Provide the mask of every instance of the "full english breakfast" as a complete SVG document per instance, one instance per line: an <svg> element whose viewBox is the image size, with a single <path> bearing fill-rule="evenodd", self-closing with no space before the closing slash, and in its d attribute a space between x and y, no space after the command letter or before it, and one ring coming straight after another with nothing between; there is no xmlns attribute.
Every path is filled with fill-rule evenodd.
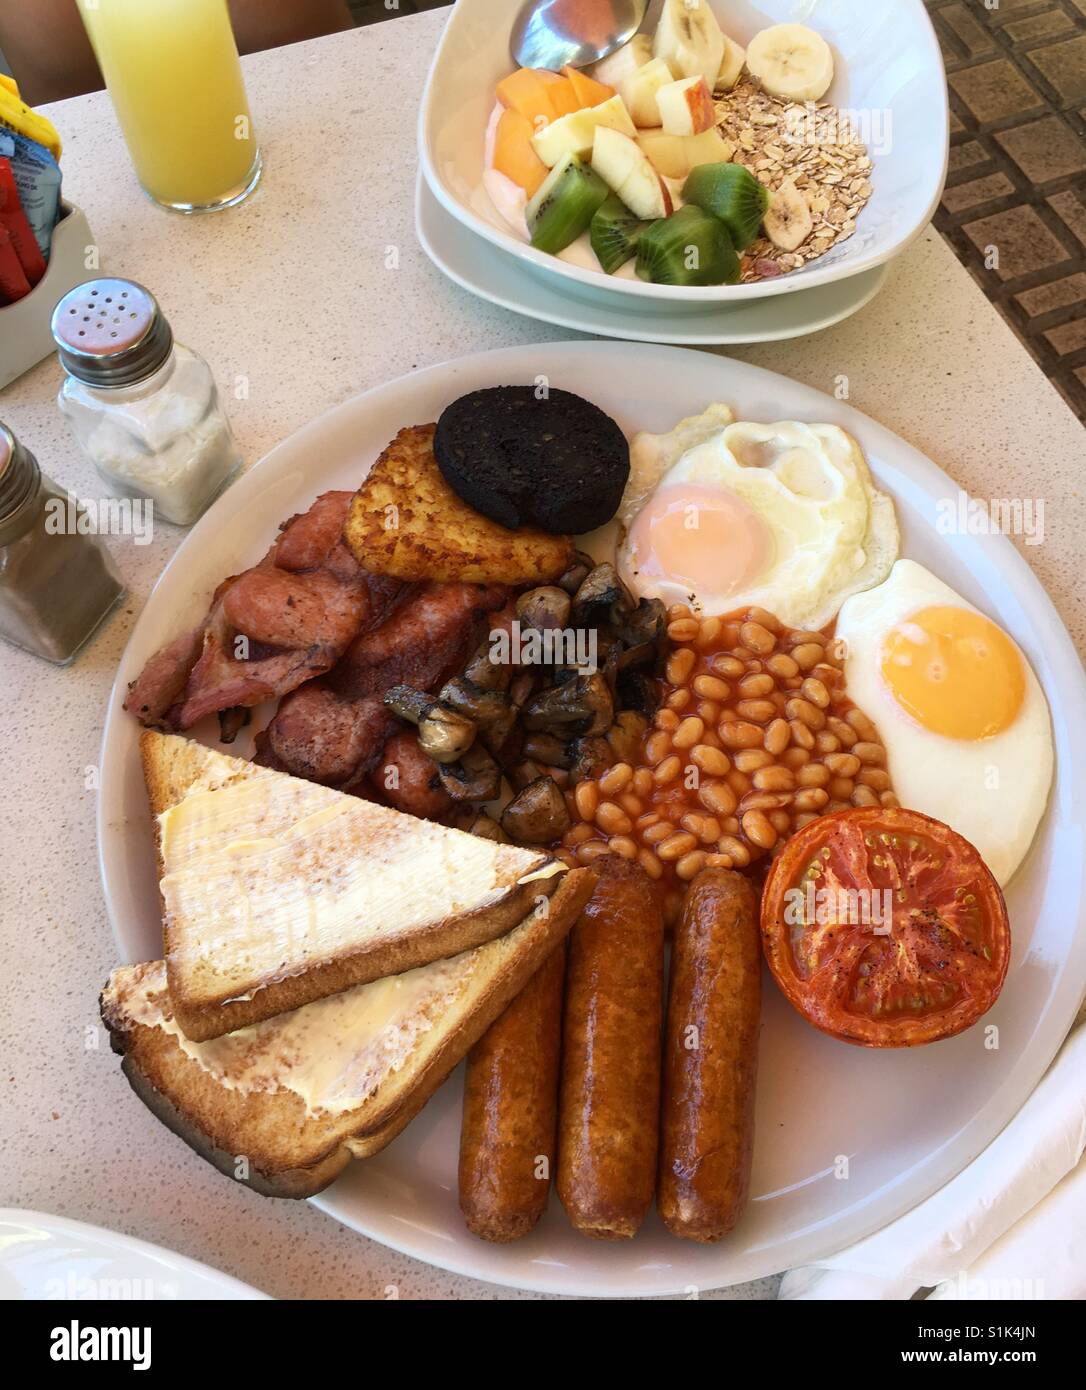
<svg viewBox="0 0 1086 1390"><path fill-rule="evenodd" d="M633 1239L653 1205L673 1236L706 1244L724 1239L741 1219L750 1183L763 970L799 1017L836 1040L875 1049L932 1044L969 1028L995 1004L1008 970L1011 931L1001 889L1025 858L1048 797L1054 761L1047 703L1027 660L1007 632L901 550L893 497L875 482L859 443L834 424L744 421L719 401L661 433L627 435L590 401L535 385L498 385L449 401L436 423L404 426L353 491L326 492L283 526L260 563L218 583L202 621L171 638L132 681L125 707L137 720L162 903L163 959L116 970L102 996L102 1013L132 1086L162 1120L225 1172L245 1154L250 1186L275 1196L309 1196L396 1137L465 1057L458 1196L468 1230L488 1242L516 1241L538 1225L553 1185L574 1229L601 1240Z"/></svg>
<svg viewBox="0 0 1086 1390"><path fill-rule="evenodd" d="M776 24L756 32L746 49L725 34L708 0L665 0L653 33L640 33L589 70L520 68L498 81L485 139L484 191L509 229L536 249L603 273L675 285L719 285L760 280L791 272L849 238L872 191L872 160L850 114L823 101L835 78L834 54L821 34L800 23Z"/></svg>

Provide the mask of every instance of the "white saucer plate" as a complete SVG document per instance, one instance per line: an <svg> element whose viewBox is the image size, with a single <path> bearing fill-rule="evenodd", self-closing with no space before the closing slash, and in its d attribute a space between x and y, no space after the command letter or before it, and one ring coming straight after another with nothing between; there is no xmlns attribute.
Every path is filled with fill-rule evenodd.
<svg viewBox="0 0 1086 1390"><path fill-rule="evenodd" d="M723 346L775 341L808 335L842 321L864 307L880 290L890 270L886 265L801 292L764 299L703 304L644 300L541 273L479 236L443 208L420 173L416 182L416 235L428 257L450 280L482 299L531 318L602 337L685 346Z"/></svg>

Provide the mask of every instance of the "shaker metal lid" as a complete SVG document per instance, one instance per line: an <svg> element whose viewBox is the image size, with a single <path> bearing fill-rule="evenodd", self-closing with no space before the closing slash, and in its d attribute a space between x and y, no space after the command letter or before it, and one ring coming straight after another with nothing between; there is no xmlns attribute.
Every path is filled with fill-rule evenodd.
<svg viewBox="0 0 1086 1390"><path fill-rule="evenodd" d="M39 477L39 469L33 455L21 445L7 426L0 422L0 546L6 545L12 539L26 529L19 519L26 503L36 491Z"/></svg>
<svg viewBox="0 0 1086 1390"><path fill-rule="evenodd" d="M143 286L129 279L99 278L77 286L61 299L54 310L51 327L61 363L72 377L93 387L119 387L134 384L155 372L167 358L172 346L172 332L153 295Z"/></svg>

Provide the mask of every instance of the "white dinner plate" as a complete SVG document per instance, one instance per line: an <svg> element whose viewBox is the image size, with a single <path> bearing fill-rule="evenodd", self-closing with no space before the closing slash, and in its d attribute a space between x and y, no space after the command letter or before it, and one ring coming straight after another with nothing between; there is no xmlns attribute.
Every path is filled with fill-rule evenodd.
<svg viewBox="0 0 1086 1390"><path fill-rule="evenodd" d="M118 1301L183 1300L249 1301L267 1299L266 1294L208 1266L142 1240L69 1219L29 1210L0 1209L0 1300Z"/></svg>
<svg viewBox="0 0 1086 1390"><path fill-rule="evenodd" d="M399 1139L374 1159L356 1163L317 1203L346 1224L422 1260L497 1283L582 1295L649 1295L747 1280L826 1255L885 1225L947 1182L989 1143L1032 1091L1065 1035L1086 987L1086 861L1082 853L1086 772L1086 679L1067 633L1037 580L1006 537L938 533L938 501L957 494L941 469L895 435L840 401L763 369L714 355L636 344L573 342L500 349L432 367L359 395L298 430L225 493L186 538L152 592L123 656L110 702L103 741L99 833L104 892L123 960L157 958L162 950L152 836L137 752L138 724L120 709L127 685L159 645L202 616L216 584L261 558L280 523L327 488L354 488L386 444L402 426L435 420L448 402L480 386L545 380L595 401L627 431L662 431L714 401L728 402L742 419L838 423L858 437L878 482L895 497L905 553L928 566L1010 631L1030 660L1050 703L1056 754L1055 786L1038 837L1006 894L1013 926L1012 962L1003 994L984 1022L999 1025L999 1049L983 1027L925 1048L879 1051L840 1043L810 1028L767 980L760 1054L752 1202L735 1231L716 1247L695 1247L667 1236L654 1215L631 1243L598 1243L575 1235L555 1198L536 1232L511 1246L488 1246L465 1233L457 1203L459 1079L445 1086ZM176 1140L163 1128L164 1163Z"/></svg>
<svg viewBox="0 0 1086 1390"><path fill-rule="evenodd" d="M605 283L584 285L544 275L477 235L443 208L420 173L416 181L416 235L428 257L449 279L479 297L526 316L583 332L627 340L692 346L748 344L806 336L844 320L866 305L881 289L890 268L886 265L798 293L758 300L702 304L644 301L610 292Z"/></svg>

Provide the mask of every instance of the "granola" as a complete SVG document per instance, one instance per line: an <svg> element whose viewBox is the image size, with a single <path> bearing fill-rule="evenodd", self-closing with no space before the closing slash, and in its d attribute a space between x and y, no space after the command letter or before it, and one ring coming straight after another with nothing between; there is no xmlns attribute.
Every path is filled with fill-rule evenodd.
<svg viewBox="0 0 1086 1390"><path fill-rule="evenodd" d="M789 179L804 194L812 215L813 231L795 251L783 251L762 235L746 251L742 259L742 282L751 282L795 270L851 237L859 215L872 193L872 161L849 118L828 103L798 103L772 96L746 76L734 88L716 99L717 126L724 138L734 146L733 161L744 165L773 192Z"/></svg>

